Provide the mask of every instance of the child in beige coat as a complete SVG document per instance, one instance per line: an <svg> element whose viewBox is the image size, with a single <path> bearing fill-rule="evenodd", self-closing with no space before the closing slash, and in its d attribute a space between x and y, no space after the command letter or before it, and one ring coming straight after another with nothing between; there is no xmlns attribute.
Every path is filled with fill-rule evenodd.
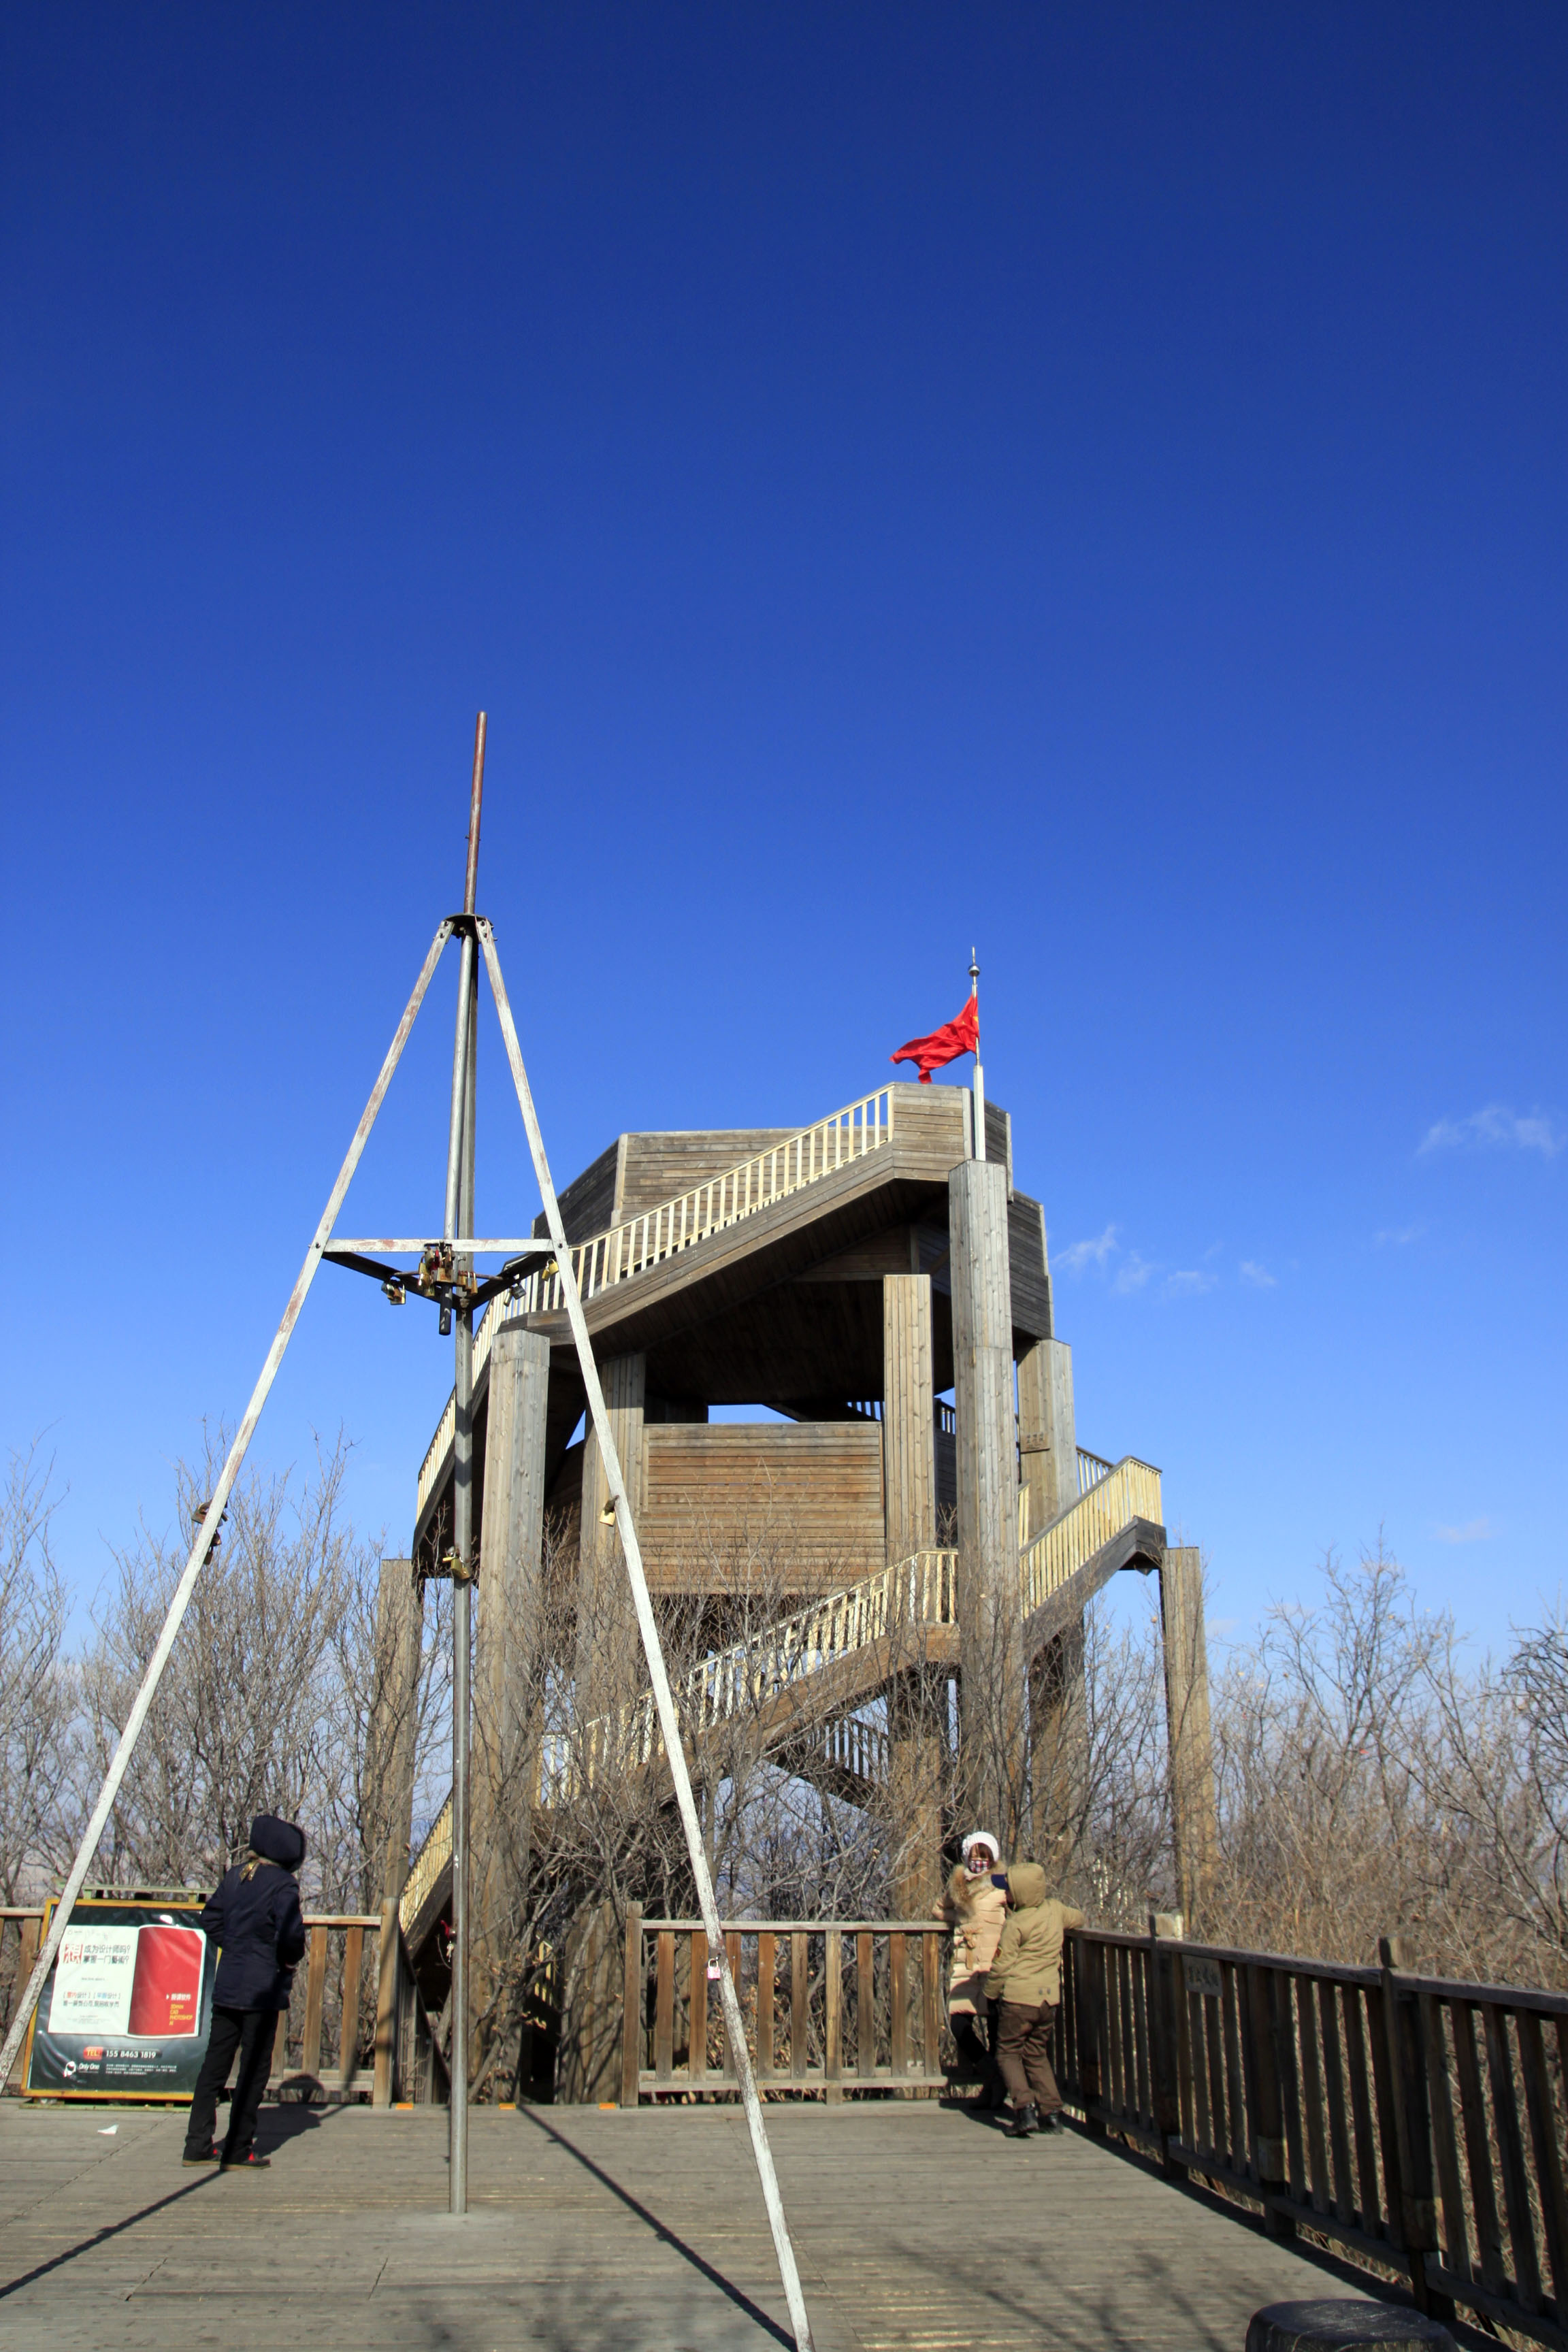
<svg viewBox="0 0 1568 2352"><path fill-rule="evenodd" d="M950 2023L962 2062L994 2074L990 2052L978 2029L986 2018L985 1980L999 1943L1006 1916L1007 1877L999 1865L999 1847L992 1834L975 1830L963 1841L963 1858L952 1872L938 1914L953 1932L948 2003Z"/></svg>

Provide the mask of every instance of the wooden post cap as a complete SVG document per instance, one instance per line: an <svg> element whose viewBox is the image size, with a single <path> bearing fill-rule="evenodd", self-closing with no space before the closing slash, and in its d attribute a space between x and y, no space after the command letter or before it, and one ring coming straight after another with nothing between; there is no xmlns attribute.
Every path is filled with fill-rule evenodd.
<svg viewBox="0 0 1568 2352"><path fill-rule="evenodd" d="M1383 2352L1383 2347L1425 2347L1431 2352L1457 2352L1453 2337L1442 2325L1410 2308L1357 2298L1283 2302L1259 2309L1249 2322L1245 2352Z"/></svg>

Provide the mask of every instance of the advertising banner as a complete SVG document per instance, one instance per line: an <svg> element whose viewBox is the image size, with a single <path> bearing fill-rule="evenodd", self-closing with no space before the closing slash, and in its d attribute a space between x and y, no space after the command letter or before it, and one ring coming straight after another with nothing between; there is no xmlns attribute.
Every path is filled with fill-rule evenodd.
<svg viewBox="0 0 1568 2352"><path fill-rule="evenodd" d="M192 2095L207 2044L217 1952L195 1923L202 1905L89 1901L77 1904L30 2030L23 2080L26 2094L58 2097L187 2099ZM52 1902L43 1926L47 1937Z"/></svg>

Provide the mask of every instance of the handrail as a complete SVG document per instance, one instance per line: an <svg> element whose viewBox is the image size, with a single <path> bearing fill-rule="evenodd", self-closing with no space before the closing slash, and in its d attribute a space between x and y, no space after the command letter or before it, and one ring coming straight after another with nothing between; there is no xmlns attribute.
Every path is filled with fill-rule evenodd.
<svg viewBox="0 0 1568 2352"><path fill-rule="evenodd" d="M577 1290L585 1301L816 1182L890 1141L893 1130L895 1089L889 1085L869 1094L681 1194L571 1247ZM562 1311L563 1293L559 1270L553 1261L523 1274L510 1293L491 1302L473 1337L473 1375L477 1379L502 1318ZM455 1401L449 1398L420 1468L416 1492L416 1518L428 1498L455 1432Z"/></svg>
<svg viewBox="0 0 1568 2352"><path fill-rule="evenodd" d="M1456 2302L1492 2322L1554 2347L1568 2343L1568 2216L1564 2212L1562 2153L1568 2128L1563 2062L1568 2039L1568 2000L1542 1991L1417 1976L1403 1968L1398 1943L1385 1939L1375 1969L1088 1928L1068 1934L1057 2042L1060 2085L1094 2131L1121 2133L1175 2168L1263 2207L1268 2219L1325 2234L1352 2258L1404 2271L1419 2306L1447 2316Z"/></svg>
<svg viewBox="0 0 1568 2352"><path fill-rule="evenodd" d="M726 1920L721 1926L755 2075L769 2089L838 2101L859 2093L925 2095L947 2084L942 1921L932 1916L921 1920ZM632 2108L643 2098L736 2096L733 2055L709 1997L710 1947L698 1922L645 1918L633 1904L626 1915L625 1986L620 2040L620 2105Z"/></svg>
<svg viewBox="0 0 1568 2352"><path fill-rule="evenodd" d="M1079 1446L1076 1448L1078 1493L1081 1496L1110 1475L1115 1466L1114 1463Z"/></svg>
<svg viewBox="0 0 1568 2352"><path fill-rule="evenodd" d="M923 1551L808 1604L793 1615L700 1661L676 1688L677 1710L688 1737L700 1737L745 1711L764 1705L792 1685L904 1627L957 1623L957 1550ZM1135 1517L1162 1522L1161 1473L1131 1455L1113 1467L1080 1449L1080 1459L1105 1473L1052 1525L1019 1549L1019 1609L1028 1616ZM645 1691L620 1707L547 1743L542 1768L541 1802L558 1803L593 1783L603 1769L637 1769L664 1753L651 1691ZM887 1777L887 1738L880 1727L847 1717L823 1727L821 1761L876 1781ZM408 1934L450 1858L449 1797L414 1859L399 1910Z"/></svg>
<svg viewBox="0 0 1568 2352"><path fill-rule="evenodd" d="M1163 1525L1160 1471L1129 1455L1088 1490L1065 1513L1019 1550L1020 1597L1023 1612L1026 1617L1071 1580L1102 1547L1137 1517Z"/></svg>
<svg viewBox="0 0 1568 2352"><path fill-rule="evenodd" d="M399 1925L405 1938L410 1936L426 1900L450 1861L452 1847L452 1801L450 1792L415 1854L399 1902Z"/></svg>
<svg viewBox="0 0 1568 2352"><path fill-rule="evenodd" d="M678 1685L675 1696L683 1730L696 1737L770 1699L793 1684L906 1626L956 1623L956 1551L931 1549L879 1571L704 1659ZM647 1690L613 1713L589 1721L571 1742L561 1769L562 1793L590 1784L604 1763L635 1769L664 1752L651 1691Z"/></svg>

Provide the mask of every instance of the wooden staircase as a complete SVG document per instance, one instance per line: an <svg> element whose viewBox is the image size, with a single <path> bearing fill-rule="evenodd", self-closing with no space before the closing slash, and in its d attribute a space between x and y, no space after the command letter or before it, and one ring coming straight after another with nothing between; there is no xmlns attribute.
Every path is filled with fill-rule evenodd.
<svg viewBox="0 0 1568 2352"><path fill-rule="evenodd" d="M958 1664L958 1552L945 1549L919 1553L826 1597L700 1662L675 1688L683 1737L696 1754L743 1718L755 1749L831 1792L864 1802L889 1777L889 1746L887 1730L857 1716L896 1673L919 1664ZM1079 1450L1080 1494L1066 1512L1019 1548L1018 1601L1029 1655L1065 1626L1120 1569L1158 1565L1164 1547L1160 1471L1131 1455L1113 1465ZM650 1689L615 1712L594 1719L545 1749L538 1802L546 1811L570 1801L605 1776L656 1770L665 1752ZM452 1854L449 1797L415 1857L399 1907L405 1941L416 1950L447 1899Z"/></svg>

